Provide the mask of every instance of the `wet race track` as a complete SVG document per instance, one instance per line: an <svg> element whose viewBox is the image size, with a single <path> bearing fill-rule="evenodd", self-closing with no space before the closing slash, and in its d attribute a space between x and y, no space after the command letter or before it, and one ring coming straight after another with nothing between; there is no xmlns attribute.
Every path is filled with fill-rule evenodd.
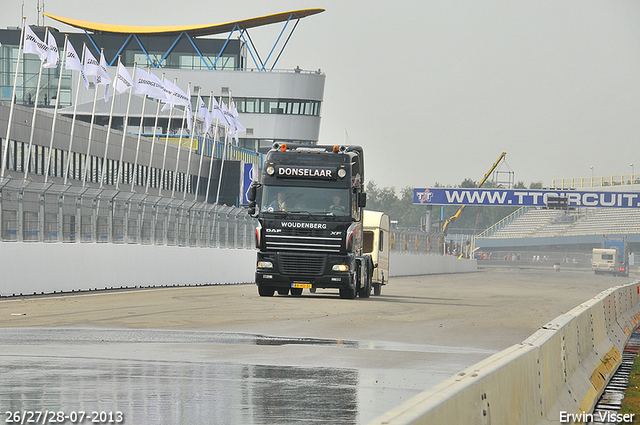
<svg viewBox="0 0 640 425"><path fill-rule="evenodd" d="M3 422L15 419L9 412L61 411L68 415L86 411L85 424L93 419L130 424L363 424L436 383L506 347L520 342L548 321L610 287L632 280L593 275L587 271L513 270L488 270L470 274L394 278L380 296L364 300L343 300L330 291L293 297L260 298L254 285L150 289L2 299L0 303L0 361L0 406Z"/></svg>

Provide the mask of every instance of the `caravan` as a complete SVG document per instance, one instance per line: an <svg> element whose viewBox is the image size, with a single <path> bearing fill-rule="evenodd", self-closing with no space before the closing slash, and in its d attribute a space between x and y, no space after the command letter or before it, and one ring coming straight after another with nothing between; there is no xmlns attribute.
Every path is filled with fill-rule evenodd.
<svg viewBox="0 0 640 425"><path fill-rule="evenodd" d="M364 254L370 254L374 265L374 269L372 275L372 284L374 291L374 295L380 295L381 291L381 287L387 283L389 278L389 255L390 223L389 216L382 212L369 211L364 210L364 223L363 244Z"/></svg>

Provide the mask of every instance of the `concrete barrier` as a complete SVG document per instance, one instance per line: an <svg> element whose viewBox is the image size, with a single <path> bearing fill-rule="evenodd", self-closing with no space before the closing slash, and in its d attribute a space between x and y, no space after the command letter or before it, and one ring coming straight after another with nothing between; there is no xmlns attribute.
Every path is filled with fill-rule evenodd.
<svg viewBox="0 0 640 425"><path fill-rule="evenodd" d="M629 337L640 321L640 281L607 290L547 324L523 342L498 353L423 392L371 422L370 425L445 424L549 424L568 423L567 419L582 422L579 418L587 418L612 375L620 364L624 347Z"/></svg>
<svg viewBox="0 0 640 425"><path fill-rule="evenodd" d="M2 269L0 273L0 296L48 293L111 288L145 286L197 285L201 284L244 283L254 281L254 265L256 254L254 250L183 247L130 244L64 243L6 243L0 243L0 257L2 261Z"/></svg>
<svg viewBox="0 0 640 425"><path fill-rule="evenodd" d="M0 256L2 263L0 274L0 296L24 295L128 287L192 285L242 283L254 282L256 251L249 249L227 249L128 244L88 243L36 243L0 242ZM450 273L477 271L476 260L459 260L454 257L431 255L393 255L391 259L391 276L398 276Z"/></svg>

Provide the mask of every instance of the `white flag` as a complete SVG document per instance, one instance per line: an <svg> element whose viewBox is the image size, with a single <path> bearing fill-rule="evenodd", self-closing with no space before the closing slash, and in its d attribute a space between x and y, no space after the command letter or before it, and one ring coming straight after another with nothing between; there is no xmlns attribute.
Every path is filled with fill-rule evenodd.
<svg viewBox="0 0 640 425"><path fill-rule="evenodd" d="M80 59L77 54L70 41L67 41L67 48L65 53L66 59L65 69L78 71L80 72L85 84L85 86L88 90L89 83L81 63Z"/></svg>
<svg viewBox="0 0 640 425"><path fill-rule="evenodd" d="M238 118L239 114L235 105L235 102L232 101L231 105L232 105L231 111L232 115L234 118L237 132L245 132L246 128L239 122Z"/></svg>
<svg viewBox="0 0 640 425"><path fill-rule="evenodd" d="M59 61L59 53L56 41L51 32L48 32L48 46L49 50L47 59L47 63L42 66L45 68L57 68Z"/></svg>
<svg viewBox="0 0 640 425"><path fill-rule="evenodd" d="M164 83L167 96L165 100L167 103L162 110L167 110L172 105L178 105L185 106L187 110L187 126L190 132L191 130L192 124L191 122L192 118L191 101L189 96L172 82L165 80Z"/></svg>
<svg viewBox="0 0 640 425"><path fill-rule="evenodd" d="M168 105L174 105L191 106L190 98L187 94L174 84L166 79L164 82L165 87L168 89L166 101Z"/></svg>
<svg viewBox="0 0 640 425"><path fill-rule="evenodd" d="M134 83L135 94L145 94L153 98L165 101L167 98L163 82L159 80L156 76L139 68L136 71L136 79Z"/></svg>
<svg viewBox="0 0 640 425"><path fill-rule="evenodd" d="M133 83L132 79L130 75L124 66L120 61L118 67L118 77L114 85L118 93L122 93L127 90L133 87Z"/></svg>
<svg viewBox="0 0 640 425"><path fill-rule="evenodd" d="M234 123L233 121L234 126L231 132L235 140L237 146L239 143L239 133L246 132L246 128L239 122L238 117L239 115L235 106L235 104L232 100L231 105L231 111L230 111L233 117Z"/></svg>
<svg viewBox="0 0 640 425"><path fill-rule="evenodd" d="M219 119L222 124L228 127L230 126L230 122L228 121L228 117L224 114L223 109L217 102L214 97L212 109L212 113L213 117ZM224 102L222 102L223 104L224 106ZM226 105L225 108L226 110Z"/></svg>
<svg viewBox="0 0 640 425"><path fill-rule="evenodd" d="M222 102L221 106L221 110L225 117L228 123L229 127L229 132L232 133L236 131L237 125L237 121L233 115L224 102Z"/></svg>
<svg viewBox="0 0 640 425"><path fill-rule="evenodd" d="M103 72L98 76L96 76L96 83L99 84L105 85L105 90L104 99L107 103L109 96L109 87L112 81L108 74L106 61L102 49L101 52L100 63L99 65Z"/></svg>
<svg viewBox="0 0 640 425"><path fill-rule="evenodd" d="M90 75L94 76L94 80L95 84L101 84L105 85L110 83L111 80L106 71L106 68L103 68L98 60L94 57L89 49L85 47L85 53L84 68L86 75Z"/></svg>
<svg viewBox="0 0 640 425"><path fill-rule="evenodd" d="M35 34L28 25L25 27L24 42L24 53L29 53L38 55L41 61L43 61L47 59L49 53L49 49L46 43L42 42Z"/></svg>
<svg viewBox="0 0 640 425"><path fill-rule="evenodd" d="M213 118L211 114L206 105L200 96L198 96L198 117L200 117L204 119L205 124L205 128L204 132L206 135L206 133L209 129L212 123Z"/></svg>

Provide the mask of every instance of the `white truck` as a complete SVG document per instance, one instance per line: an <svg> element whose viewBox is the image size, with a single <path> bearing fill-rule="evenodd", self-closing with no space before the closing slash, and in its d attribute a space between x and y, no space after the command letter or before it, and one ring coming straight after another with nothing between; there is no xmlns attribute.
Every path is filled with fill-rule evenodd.
<svg viewBox="0 0 640 425"><path fill-rule="evenodd" d="M592 268L595 274L611 274L615 276L621 276L625 277L629 275L629 256L626 238L618 239L608 238L605 236L602 248L594 248L592 252Z"/></svg>

